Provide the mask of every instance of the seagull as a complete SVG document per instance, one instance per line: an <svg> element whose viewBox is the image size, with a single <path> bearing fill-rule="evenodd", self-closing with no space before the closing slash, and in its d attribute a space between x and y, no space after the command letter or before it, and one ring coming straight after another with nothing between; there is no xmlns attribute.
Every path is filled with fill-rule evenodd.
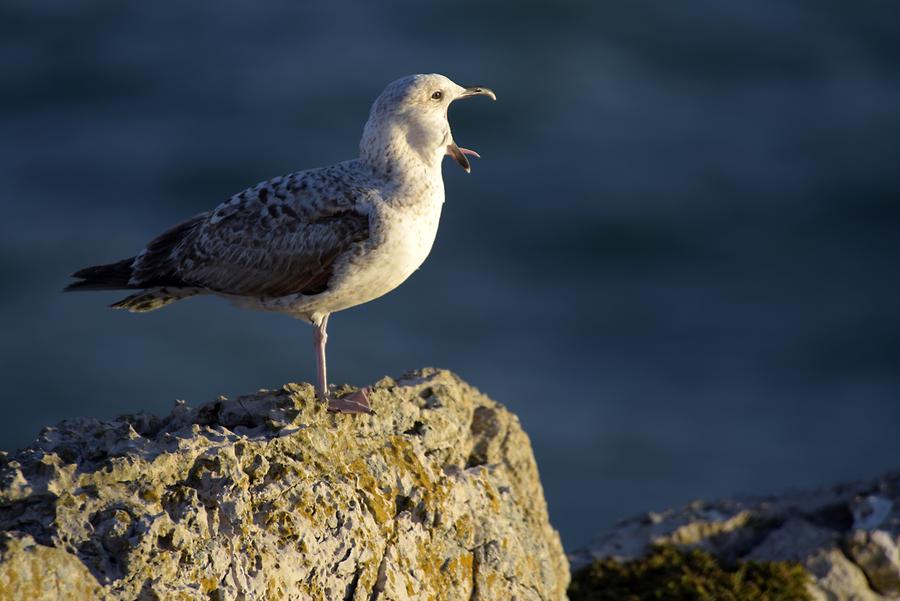
<svg viewBox="0 0 900 601"><path fill-rule="evenodd" d="M327 323L332 313L371 301L395 289L420 267L432 249L445 196L441 167L443 156L451 156L467 173L472 170L467 156L480 157L475 151L459 147L453 139L447 115L451 102L480 95L496 100L494 91L484 86L461 86L440 74L415 74L391 82L373 103L359 146L359 158L324 167L306 170L264 181L231 197L213 210L196 215L159 235L136 255L116 262L88 267L75 272L65 291L130 290L136 291L110 307L134 312L152 311L189 297L213 293L243 308L285 313L313 324L317 367L316 395L335 413L368 413L372 410L365 388L339 398L329 393L326 366Z"/></svg>

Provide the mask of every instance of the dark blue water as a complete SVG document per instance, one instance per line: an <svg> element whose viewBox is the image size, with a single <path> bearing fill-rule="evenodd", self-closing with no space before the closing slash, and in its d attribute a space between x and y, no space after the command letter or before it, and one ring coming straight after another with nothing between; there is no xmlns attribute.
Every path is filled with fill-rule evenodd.
<svg viewBox="0 0 900 601"><path fill-rule="evenodd" d="M392 295L332 317L329 354L332 380L360 384L428 364L452 369L518 413L532 437L554 522L571 549L622 517L702 497L767 492L873 475L900 462L900 11L894 1L757 1L491 3L459 0L379 8L376 3L94 2L51 3L17 0L0 5L0 268L2 419L0 449L26 445L42 426L74 415L168 410L176 397L197 405L213 398L315 377L310 328L287 317L238 311L216 299L193 299L149 315L130 315L104 309L116 294L61 295L69 273L85 265L130 256L159 231L264 178L353 157L370 102L388 81L408 73L440 71L459 82L493 86L499 102L470 101L450 111L457 141L482 153L468 176L448 160L444 170L448 199L438 240L426 266Z"/></svg>

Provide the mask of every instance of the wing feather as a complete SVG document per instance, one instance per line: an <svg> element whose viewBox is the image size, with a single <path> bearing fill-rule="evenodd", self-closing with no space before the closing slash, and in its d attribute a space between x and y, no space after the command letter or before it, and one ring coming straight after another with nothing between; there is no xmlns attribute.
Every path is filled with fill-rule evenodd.
<svg viewBox="0 0 900 601"><path fill-rule="evenodd" d="M255 297L276 297L299 293L310 295L325 292L341 258L369 239L369 220L367 214L359 211L353 195L339 189L331 190L321 173L311 179L301 173L265 182L239 194L193 223L168 256L165 267L161 261L152 266L138 257L136 264L149 282L166 270L183 286L201 287L214 292Z"/></svg>

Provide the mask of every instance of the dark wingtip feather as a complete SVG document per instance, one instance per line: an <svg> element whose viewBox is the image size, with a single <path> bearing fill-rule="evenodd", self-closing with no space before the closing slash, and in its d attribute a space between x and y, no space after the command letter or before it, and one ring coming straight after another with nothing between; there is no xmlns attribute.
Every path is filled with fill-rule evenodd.
<svg viewBox="0 0 900 601"><path fill-rule="evenodd" d="M68 284L63 290L63 292L93 291L104 290L108 290L125 289L125 286L114 285L96 282L88 280L81 280Z"/></svg>
<svg viewBox="0 0 900 601"><path fill-rule="evenodd" d="M86 281L80 281L78 282L74 282L69 284L62 289L63 292L70 292L74 291L85 290Z"/></svg>
<svg viewBox="0 0 900 601"><path fill-rule="evenodd" d="M72 277L81 280L71 283L64 288L64 292L77 291L119 289L135 288L129 283L135 256L115 263L87 267L75 272Z"/></svg>

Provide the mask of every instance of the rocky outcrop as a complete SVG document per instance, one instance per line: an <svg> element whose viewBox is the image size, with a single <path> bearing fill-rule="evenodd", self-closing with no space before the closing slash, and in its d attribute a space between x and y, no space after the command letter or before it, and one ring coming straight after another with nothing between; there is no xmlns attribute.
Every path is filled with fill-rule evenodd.
<svg viewBox="0 0 900 601"><path fill-rule="evenodd" d="M446 371L427 370L376 383L371 394L376 416L328 415L307 383L229 400L224 398L195 409L179 402L167 418L138 413L106 422L85 417L44 430L31 448L0 456L0 599L293 599L326 600L479 599L562 600L569 580L568 567L557 533L550 525L530 443L515 416Z"/></svg>
<svg viewBox="0 0 900 601"><path fill-rule="evenodd" d="M649 514L624 522L598 538L589 548L572 554L573 569L578 569L597 559L614 558L624 561L646 557L655 547L700 548L728 564L738 561L794 561L804 566L810 575L810 597L824 601L879 601L900 598L900 474L891 474L875 481L842 485L829 489L750 501L695 502L684 508Z"/></svg>

